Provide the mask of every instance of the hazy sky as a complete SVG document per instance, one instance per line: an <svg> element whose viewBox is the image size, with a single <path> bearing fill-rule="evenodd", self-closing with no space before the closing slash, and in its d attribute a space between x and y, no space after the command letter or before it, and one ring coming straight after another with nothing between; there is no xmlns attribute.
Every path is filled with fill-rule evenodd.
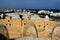
<svg viewBox="0 0 60 40"><path fill-rule="evenodd" d="M0 0L0 9L9 9L7 8L11 9L9 8L17 9L21 9L19 8L24 9L43 9L44 8L51 9L49 8L54 9L60 9L60 0Z"/></svg>

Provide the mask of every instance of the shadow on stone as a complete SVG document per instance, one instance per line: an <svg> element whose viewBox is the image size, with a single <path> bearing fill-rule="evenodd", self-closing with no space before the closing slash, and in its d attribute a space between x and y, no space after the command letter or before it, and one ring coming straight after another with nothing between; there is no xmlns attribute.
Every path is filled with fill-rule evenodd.
<svg viewBox="0 0 60 40"><path fill-rule="evenodd" d="M4 35L0 34L0 40L7 40L7 39Z"/></svg>

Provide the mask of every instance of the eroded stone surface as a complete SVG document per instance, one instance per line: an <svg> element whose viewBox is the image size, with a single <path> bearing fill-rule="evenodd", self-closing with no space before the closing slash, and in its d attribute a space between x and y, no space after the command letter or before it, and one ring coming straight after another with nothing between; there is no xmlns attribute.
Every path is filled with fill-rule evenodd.
<svg viewBox="0 0 60 40"><path fill-rule="evenodd" d="M14 40L45 40L42 38L38 38L28 37L24 37L22 38L17 38Z"/></svg>

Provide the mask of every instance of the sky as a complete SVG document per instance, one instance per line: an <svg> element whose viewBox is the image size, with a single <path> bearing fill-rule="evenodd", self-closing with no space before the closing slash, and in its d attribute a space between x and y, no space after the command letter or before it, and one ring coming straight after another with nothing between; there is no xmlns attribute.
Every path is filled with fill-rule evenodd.
<svg viewBox="0 0 60 40"><path fill-rule="evenodd" d="M0 9L60 9L60 0L0 0Z"/></svg>

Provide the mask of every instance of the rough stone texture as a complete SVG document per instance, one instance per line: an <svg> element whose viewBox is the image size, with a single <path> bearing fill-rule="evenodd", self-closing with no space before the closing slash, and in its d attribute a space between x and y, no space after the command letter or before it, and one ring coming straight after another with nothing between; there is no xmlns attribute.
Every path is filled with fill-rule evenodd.
<svg viewBox="0 0 60 40"><path fill-rule="evenodd" d="M30 37L25 37L21 38L17 38L14 40L45 40L41 38L36 38Z"/></svg>

